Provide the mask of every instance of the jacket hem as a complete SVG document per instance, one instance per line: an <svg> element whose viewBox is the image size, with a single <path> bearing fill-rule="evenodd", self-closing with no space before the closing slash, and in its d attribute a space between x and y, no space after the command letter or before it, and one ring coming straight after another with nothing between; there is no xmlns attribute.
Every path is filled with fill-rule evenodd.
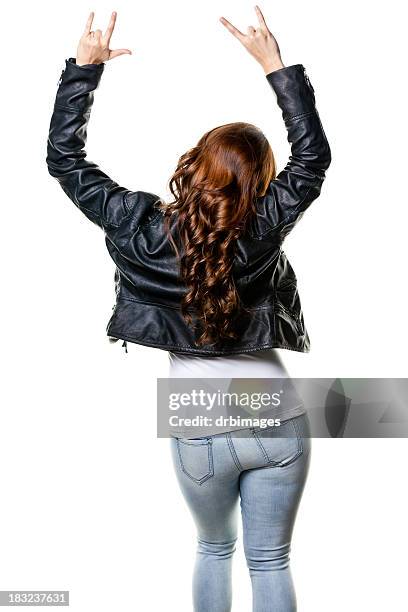
<svg viewBox="0 0 408 612"><path fill-rule="evenodd" d="M116 340L120 340L148 347L161 349L162 350L183 353L189 353L204 356L204 355L211 356L232 355L259 351L261 350L277 348L289 350L297 352L306 353L310 353L310 348L306 347L296 347L277 341L255 346L243 348L219 350L205 349L200 349L182 345L163 344L155 342L140 339L130 335L122 334L119 336L110 331L107 332L108 337Z"/></svg>

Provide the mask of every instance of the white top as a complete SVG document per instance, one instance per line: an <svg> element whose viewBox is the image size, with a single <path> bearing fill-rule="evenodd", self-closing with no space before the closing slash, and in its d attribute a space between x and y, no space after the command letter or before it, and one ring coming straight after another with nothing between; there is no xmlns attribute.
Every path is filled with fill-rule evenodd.
<svg viewBox="0 0 408 612"><path fill-rule="evenodd" d="M283 420L298 416L304 412L304 408L290 380L290 376L281 359L278 349L267 349L234 355L207 357L182 353L169 352L169 379L206 379L205 388L213 391L228 392L239 389L241 379L267 379L263 382L257 381L256 391L271 391L267 380L278 378L289 379L285 391L285 402L274 410L274 416ZM212 425L201 428L191 428L179 426L170 429L170 434L179 437L192 437L213 435L222 431L219 426ZM185 416L195 416L194 408L184 405ZM226 426L223 431L231 431L244 428L238 425L236 427ZM179 389L178 382L174 380L174 386L169 380L171 389ZM211 385L211 379L218 379L215 385ZM240 386L246 391L254 387ZM230 414L227 408L225 408L226 414ZM222 414L223 407L218 410Z"/></svg>
<svg viewBox="0 0 408 612"><path fill-rule="evenodd" d="M176 378L283 378L290 377L276 348L234 355L207 357L203 357L195 355L169 352L169 377Z"/></svg>

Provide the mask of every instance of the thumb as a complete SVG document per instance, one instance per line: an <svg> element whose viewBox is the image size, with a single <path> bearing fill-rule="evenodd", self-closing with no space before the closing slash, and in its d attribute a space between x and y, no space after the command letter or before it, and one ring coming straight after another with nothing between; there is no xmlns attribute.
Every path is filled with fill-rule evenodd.
<svg viewBox="0 0 408 612"><path fill-rule="evenodd" d="M116 49L118 50L114 50L110 51L110 54L109 59L112 59L125 54L132 54L131 50L127 49Z"/></svg>

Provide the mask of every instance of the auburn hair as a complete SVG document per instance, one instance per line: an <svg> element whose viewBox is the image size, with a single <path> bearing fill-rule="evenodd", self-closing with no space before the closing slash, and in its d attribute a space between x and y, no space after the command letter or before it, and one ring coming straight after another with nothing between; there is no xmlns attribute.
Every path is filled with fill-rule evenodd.
<svg viewBox="0 0 408 612"><path fill-rule="evenodd" d="M197 144L180 157L175 171L168 183L174 200L162 204L170 240L179 259L180 276L187 289L180 305L184 319L198 331L197 345L216 344L220 341L237 337L237 322L245 307L241 302L233 279L233 268L237 239L244 233L251 216L255 214L256 197L264 195L269 183L276 175L274 155L267 139L260 129L251 124L243 122L233 122L213 128L202 136ZM176 231L174 236L169 232L172 215L176 216Z"/></svg>

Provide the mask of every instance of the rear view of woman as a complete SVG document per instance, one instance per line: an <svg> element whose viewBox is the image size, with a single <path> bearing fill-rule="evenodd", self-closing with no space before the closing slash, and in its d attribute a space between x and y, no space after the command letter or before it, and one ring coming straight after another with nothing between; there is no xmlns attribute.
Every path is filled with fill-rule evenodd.
<svg viewBox="0 0 408 612"><path fill-rule="evenodd" d="M75 58L69 58L61 75L50 126L47 154L47 167L76 206L104 231L106 246L115 263L116 304L106 330L109 338L158 348L169 352L171 377L226 378L235 381L247 378L282 378L289 377L277 349L308 352L310 348L294 272L282 248L284 239L319 194L332 156L316 107L314 91L302 63L284 67L276 40L268 28L257 6L258 28L250 27L245 35L222 17L221 21L259 63L281 109L292 153L284 169L277 175L272 150L262 131L251 123L235 122L213 128L180 158L169 185L174 201L167 203L154 193L121 187L85 156L86 131L94 96L107 60L131 52L127 49L109 50L116 17L115 12L105 33L91 30L93 14L89 17ZM195 612L228 612L232 604L231 565L236 539L239 507L241 503L245 552L252 582L254 612L295 612L296 600L289 567L289 555L293 526L308 471L310 456L309 421L301 403L294 401L276 409L277 425L264 429L253 427L206 431L198 436L186 431L174 432L170 443L178 481L197 527L198 544L193 583L193 599Z"/></svg>

